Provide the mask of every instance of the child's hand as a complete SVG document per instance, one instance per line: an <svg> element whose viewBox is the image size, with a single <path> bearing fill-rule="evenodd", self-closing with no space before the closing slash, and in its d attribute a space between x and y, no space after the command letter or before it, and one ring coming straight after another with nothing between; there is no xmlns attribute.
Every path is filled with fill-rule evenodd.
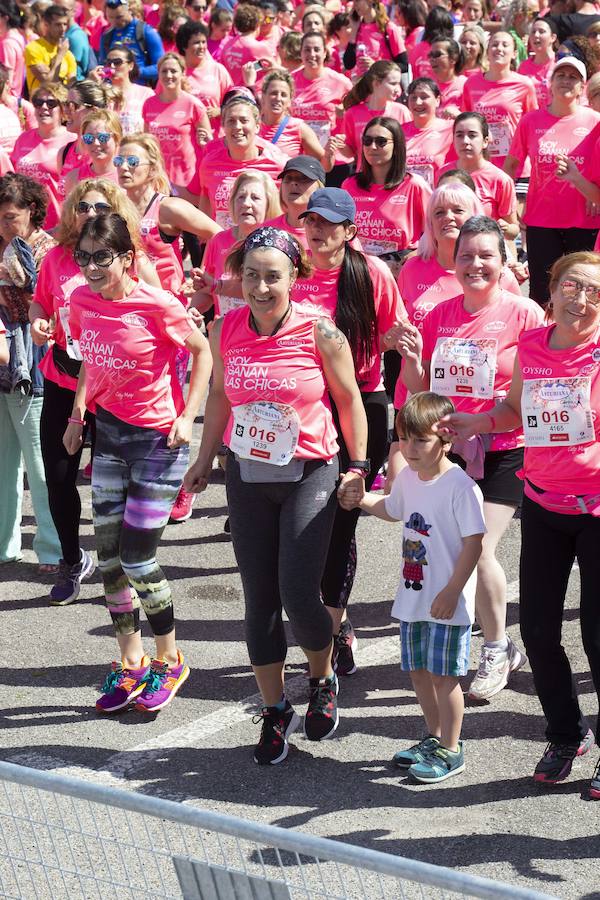
<svg viewBox="0 0 600 900"><path fill-rule="evenodd" d="M430 613L433 618L445 620L453 618L458 602L458 595L456 591L446 587L440 591L434 599L431 606Z"/></svg>

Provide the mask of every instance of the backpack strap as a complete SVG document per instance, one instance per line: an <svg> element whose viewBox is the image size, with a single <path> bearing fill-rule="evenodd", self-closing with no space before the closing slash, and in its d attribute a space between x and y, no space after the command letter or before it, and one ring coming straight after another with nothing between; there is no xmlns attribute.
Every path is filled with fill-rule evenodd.
<svg viewBox="0 0 600 900"><path fill-rule="evenodd" d="M272 139L271 138L271 142L274 146L278 142L291 116L286 115L278 127Z"/></svg>

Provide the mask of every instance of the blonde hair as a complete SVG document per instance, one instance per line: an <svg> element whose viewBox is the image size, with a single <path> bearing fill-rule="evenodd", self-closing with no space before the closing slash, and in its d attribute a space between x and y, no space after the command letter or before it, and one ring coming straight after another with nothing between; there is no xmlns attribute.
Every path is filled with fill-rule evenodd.
<svg viewBox="0 0 600 900"><path fill-rule="evenodd" d="M119 145L119 150L131 144L135 144L141 147L148 156L150 164L150 178L151 184L154 190L160 193L170 195L170 183L166 172L164 160L159 143L153 135L138 132L129 134L123 137Z"/></svg>
<svg viewBox="0 0 600 900"><path fill-rule="evenodd" d="M483 214L483 207L478 197L471 189L461 182L457 181L444 182L435 189L429 199L425 212L424 231L418 243L418 256L425 261L434 257L436 252L436 243L434 235L433 224L434 213L437 208L445 203L450 205L457 204L464 205L470 217Z"/></svg>
<svg viewBox="0 0 600 900"><path fill-rule="evenodd" d="M58 101L62 109L66 103L68 94L67 90L63 84L59 82L44 82L36 88L31 96L31 102L40 94L48 94Z"/></svg>
<svg viewBox="0 0 600 900"><path fill-rule="evenodd" d="M265 218L265 222L280 215L282 211L280 205L278 192L275 183L271 177L260 171L254 171L250 170L237 176L232 186L229 198L228 205L229 213L233 218L233 208L236 196L240 189L246 184L253 181L258 182L262 185L266 197L267 203Z"/></svg>
<svg viewBox="0 0 600 900"><path fill-rule="evenodd" d="M113 211L121 215L126 222L133 243L137 252L142 250L140 234L140 217L138 212L123 190L114 182L101 178L89 178L78 183L68 195L63 204L61 217L55 237L58 244L67 248L74 248L80 236L80 229L77 223L77 207L79 203L89 192L95 191L103 195Z"/></svg>
<svg viewBox="0 0 600 900"><path fill-rule="evenodd" d="M600 256L597 252L591 251L578 251L559 258L554 262L550 270L549 287L550 294L556 290L563 277L568 271L577 266L584 265L588 265L600 267Z"/></svg>
<svg viewBox="0 0 600 900"><path fill-rule="evenodd" d="M110 133L115 139L116 143L120 142L123 136L122 126L119 117L114 111L107 109L90 109L82 118L80 126L81 134L85 133L87 127L92 124L97 122L104 123Z"/></svg>
<svg viewBox="0 0 600 900"><path fill-rule="evenodd" d="M590 100L593 95L597 94L600 90L600 71L591 76L587 82L586 89L586 94L588 101ZM600 25L600 22L597 24ZM599 32L600 34L600 27Z"/></svg>

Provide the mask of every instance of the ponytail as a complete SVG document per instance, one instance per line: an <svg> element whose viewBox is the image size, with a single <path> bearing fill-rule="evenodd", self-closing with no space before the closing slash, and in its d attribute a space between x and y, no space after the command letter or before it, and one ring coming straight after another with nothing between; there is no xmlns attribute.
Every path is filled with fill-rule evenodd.
<svg viewBox="0 0 600 900"><path fill-rule="evenodd" d="M353 106L365 102L373 92L376 82L381 82L392 72L401 72L400 67L396 63L391 60L379 60L372 64L362 77L357 80L352 88L343 100L343 106L346 111Z"/></svg>
<svg viewBox="0 0 600 900"><path fill-rule="evenodd" d="M354 249L347 242L337 286L337 301L334 319L336 324L347 338L352 351L357 372L371 357L378 337L373 284L365 255Z"/></svg>

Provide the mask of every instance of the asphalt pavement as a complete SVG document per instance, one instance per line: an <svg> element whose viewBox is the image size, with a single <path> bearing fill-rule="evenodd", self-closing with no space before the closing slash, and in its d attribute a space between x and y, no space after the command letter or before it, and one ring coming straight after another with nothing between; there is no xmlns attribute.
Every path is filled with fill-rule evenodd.
<svg viewBox="0 0 600 900"><path fill-rule="evenodd" d="M600 804L587 800L587 789L599 750L575 761L570 779L548 790L533 783L532 770L544 749L544 723L528 666L513 676L507 688L489 703L467 705L464 727L466 772L436 787L411 785L389 765L394 751L419 739L424 726L407 677L400 672L397 627L389 618L400 569L401 528L362 516L358 528L359 568L351 602L351 616L359 642L357 673L342 680L339 700L342 720L334 738L319 745L294 735L288 759L277 767L257 767L251 757L260 727L251 720L259 700L245 650L241 584L230 540L223 531L226 509L222 474L216 472L214 481L199 499L189 522L166 527L158 555L174 591L179 643L193 672L173 705L154 717L132 712L101 719L93 705L116 648L97 573L84 585L78 602L66 608L52 608L46 599L52 581L38 575L31 547L34 524L27 492L23 523L24 561L0 567L3 662L0 672L0 759L80 777L421 860L536 889L561 898L600 898ZM578 571L573 569L563 632L583 706L590 718L596 715L593 687L581 645L578 622ZM520 525L515 519L498 552L509 582L509 634L518 641L517 583ZM290 635L288 688L301 712L308 688L303 660ZM83 547L94 550L89 483L81 482ZM472 666L476 666L481 638L473 639Z"/></svg>

